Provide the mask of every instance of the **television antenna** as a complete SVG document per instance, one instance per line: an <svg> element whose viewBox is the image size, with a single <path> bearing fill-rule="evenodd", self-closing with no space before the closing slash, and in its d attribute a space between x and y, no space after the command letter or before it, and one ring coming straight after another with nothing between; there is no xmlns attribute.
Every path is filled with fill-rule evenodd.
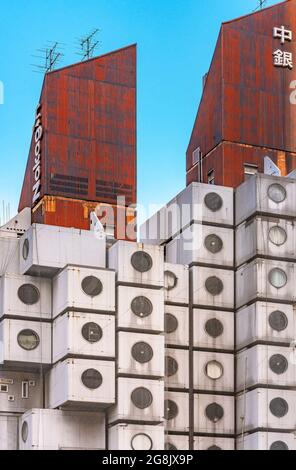
<svg viewBox="0 0 296 470"><path fill-rule="evenodd" d="M42 73L48 73L54 70L61 60L64 55L60 50L62 44L57 42L52 42L46 48L36 50L42 55L38 55L32 56L43 60L43 65L32 64L34 68L36 68L35 72Z"/></svg>
<svg viewBox="0 0 296 470"><path fill-rule="evenodd" d="M260 9L261 10L264 8L267 2L267 0L258 0L259 4L257 7L254 11L254 12Z"/></svg>
<svg viewBox="0 0 296 470"><path fill-rule="evenodd" d="M94 52L96 49L101 43L100 41L96 40L96 36L100 31L99 29L95 29L94 31L87 36L79 39L80 52L78 54L82 57L81 61L89 60L89 59L93 57Z"/></svg>

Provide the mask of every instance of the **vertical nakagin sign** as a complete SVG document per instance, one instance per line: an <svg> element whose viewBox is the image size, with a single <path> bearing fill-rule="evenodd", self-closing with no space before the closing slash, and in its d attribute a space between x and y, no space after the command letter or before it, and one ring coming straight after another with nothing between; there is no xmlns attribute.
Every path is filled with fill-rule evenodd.
<svg viewBox="0 0 296 470"><path fill-rule="evenodd" d="M34 140L35 144L34 159L33 173L34 175L32 193L33 191L33 206L40 199L41 191L41 143L43 134L42 119L42 114L41 112L42 106L40 103L37 108L36 113L34 132Z"/></svg>

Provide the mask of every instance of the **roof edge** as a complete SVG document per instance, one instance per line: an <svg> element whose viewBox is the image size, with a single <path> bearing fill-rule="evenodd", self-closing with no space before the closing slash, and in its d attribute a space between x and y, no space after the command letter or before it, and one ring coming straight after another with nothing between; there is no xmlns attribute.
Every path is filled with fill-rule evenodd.
<svg viewBox="0 0 296 470"><path fill-rule="evenodd" d="M293 0L285 0L285 1L272 5L261 10L255 11L237 18L222 23L222 26L230 24L256 14L263 13L261 12L266 11L280 6L291 2Z"/></svg>

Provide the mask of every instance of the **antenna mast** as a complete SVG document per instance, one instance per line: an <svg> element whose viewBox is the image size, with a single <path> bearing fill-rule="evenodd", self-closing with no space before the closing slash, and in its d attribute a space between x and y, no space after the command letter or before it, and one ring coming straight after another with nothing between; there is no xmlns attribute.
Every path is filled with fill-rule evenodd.
<svg viewBox="0 0 296 470"><path fill-rule="evenodd" d="M60 61L64 54L59 50L61 44L57 42L54 42L53 44L43 49L38 49L38 50L42 55L37 56L33 56L43 60L44 64L40 65L32 64L37 70L36 71L40 73L45 73L45 74L54 70Z"/></svg>
<svg viewBox="0 0 296 470"><path fill-rule="evenodd" d="M99 29L95 29L89 36L81 38L79 41L80 45L81 52L78 54L82 57L81 61L90 60L88 59L92 58L95 50L101 43L101 42L96 40L96 36L100 31Z"/></svg>

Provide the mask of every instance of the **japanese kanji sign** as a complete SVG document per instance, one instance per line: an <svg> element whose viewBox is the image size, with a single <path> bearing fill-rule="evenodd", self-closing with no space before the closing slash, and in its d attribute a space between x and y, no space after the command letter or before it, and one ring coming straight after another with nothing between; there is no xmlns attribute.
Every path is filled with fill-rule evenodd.
<svg viewBox="0 0 296 470"><path fill-rule="evenodd" d="M274 66L279 67L293 69L293 56L292 52L285 51L281 49L276 49L273 54L274 62ZM291 42L293 38L293 34L291 30L286 29L284 25L280 27L274 27L273 32L273 37L276 39L280 39L280 43L285 46L286 41Z"/></svg>

